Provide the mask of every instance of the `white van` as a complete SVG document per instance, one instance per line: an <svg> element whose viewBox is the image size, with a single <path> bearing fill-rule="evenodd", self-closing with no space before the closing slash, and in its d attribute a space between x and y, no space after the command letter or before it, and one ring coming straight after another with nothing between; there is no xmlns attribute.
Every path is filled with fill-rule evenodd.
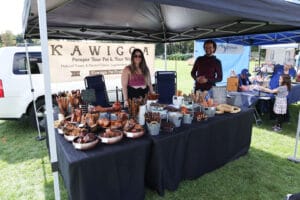
<svg viewBox="0 0 300 200"><path fill-rule="evenodd" d="M30 122L35 126L35 118L33 106L33 98L31 90L30 78L26 66L26 58L25 47L5 47L0 49L0 119L18 119L26 115L30 117ZM37 107L37 113L39 120L43 119L45 110L44 89L44 81L42 71L41 47L28 47L30 64L30 70L31 68L34 95ZM84 89L84 81L78 82L71 82L51 84L51 89L53 94L62 91L70 91L76 89ZM53 103L55 103L54 99Z"/></svg>

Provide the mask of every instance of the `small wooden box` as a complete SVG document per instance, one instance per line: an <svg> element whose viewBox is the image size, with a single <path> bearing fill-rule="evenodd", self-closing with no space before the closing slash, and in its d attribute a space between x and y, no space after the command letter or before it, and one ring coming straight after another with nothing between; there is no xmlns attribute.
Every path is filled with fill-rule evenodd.
<svg viewBox="0 0 300 200"><path fill-rule="evenodd" d="M231 92L234 91L238 91L238 77L229 77L231 78L227 78L227 91Z"/></svg>

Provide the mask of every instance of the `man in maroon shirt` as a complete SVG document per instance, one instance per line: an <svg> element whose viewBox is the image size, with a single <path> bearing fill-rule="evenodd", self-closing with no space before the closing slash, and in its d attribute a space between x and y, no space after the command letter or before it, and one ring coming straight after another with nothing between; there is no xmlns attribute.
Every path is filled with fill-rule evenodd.
<svg viewBox="0 0 300 200"><path fill-rule="evenodd" d="M214 56L217 47L216 43L212 40L206 40L204 43L203 47L205 51L206 55L198 57L195 62L192 70L191 73L192 78L195 80L195 90L199 90L199 89L202 91L206 90L210 90L213 85L214 87L216 82L218 82L222 81L222 75L223 77L221 61Z"/></svg>

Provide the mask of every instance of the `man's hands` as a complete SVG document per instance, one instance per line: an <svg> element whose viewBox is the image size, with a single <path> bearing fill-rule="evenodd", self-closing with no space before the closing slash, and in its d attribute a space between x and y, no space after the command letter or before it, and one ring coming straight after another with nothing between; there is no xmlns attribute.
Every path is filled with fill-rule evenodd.
<svg viewBox="0 0 300 200"><path fill-rule="evenodd" d="M208 81L208 79L204 76L200 76L196 78L196 81L201 84L207 83Z"/></svg>

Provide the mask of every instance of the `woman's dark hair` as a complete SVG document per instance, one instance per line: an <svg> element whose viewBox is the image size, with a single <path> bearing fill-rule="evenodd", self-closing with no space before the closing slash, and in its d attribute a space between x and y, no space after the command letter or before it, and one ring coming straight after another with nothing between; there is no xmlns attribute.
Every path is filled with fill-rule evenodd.
<svg viewBox="0 0 300 200"><path fill-rule="evenodd" d="M280 85L286 85L288 89L289 92L291 89L291 79L290 75L286 74L283 74L281 75L282 79L282 84Z"/></svg>
<svg viewBox="0 0 300 200"><path fill-rule="evenodd" d="M203 49L205 49L205 45L208 44L213 44L214 50L214 54L217 48L217 45L215 41L211 40L206 40L203 45Z"/></svg>
<svg viewBox="0 0 300 200"><path fill-rule="evenodd" d="M131 73L131 74L135 74L137 71L137 69L135 65L134 64L134 57L137 51L138 52L141 54L141 61L140 66L142 73L145 78L147 78L149 74L150 73L145 60L143 52L139 49L135 49L132 51L131 58L131 66L130 64L129 69Z"/></svg>

